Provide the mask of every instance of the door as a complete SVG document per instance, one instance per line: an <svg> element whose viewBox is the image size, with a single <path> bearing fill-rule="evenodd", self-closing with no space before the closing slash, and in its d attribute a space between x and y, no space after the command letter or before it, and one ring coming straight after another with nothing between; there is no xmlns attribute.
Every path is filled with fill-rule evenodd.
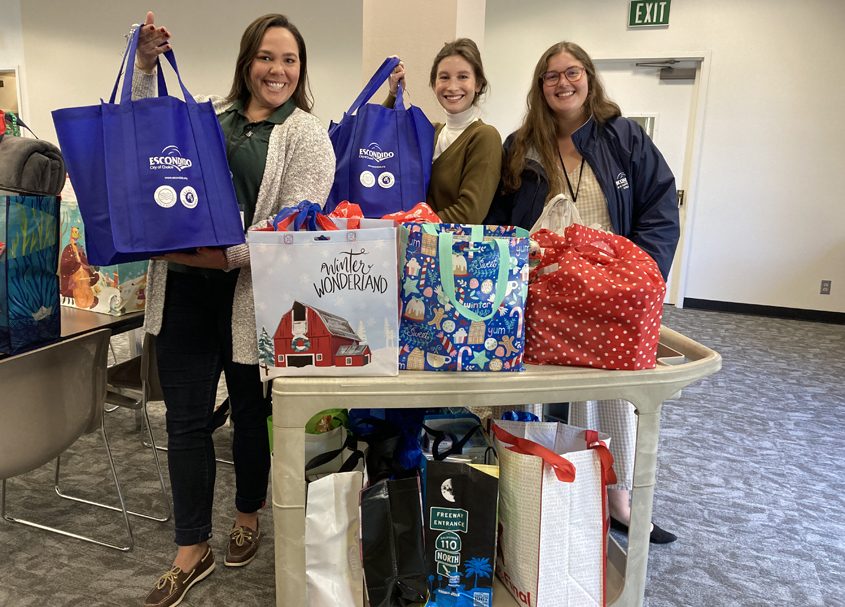
<svg viewBox="0 0 845 607"><path fill-rule="evenodd" d="M596 67L604 83L608 97L619 105L624 115L637 121L645 128L665 158L676 179L676 186L679 192L679 207L681 226L681 236L667 283L666 303L676 304L682 303L681 274L683 269L688 200L689 185L690 154L694 147L696 95L696 80L700 73L701 60L665 60L610 59L595 61Z"/></svg>

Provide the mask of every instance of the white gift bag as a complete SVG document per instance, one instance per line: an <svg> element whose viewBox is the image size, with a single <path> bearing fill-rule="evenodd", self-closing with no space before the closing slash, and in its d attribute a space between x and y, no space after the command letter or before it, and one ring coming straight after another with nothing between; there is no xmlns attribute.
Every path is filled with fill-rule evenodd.
<svg viewBox="0 0 845 607"><path fill-rule="evenodd" d="M567 226L573 224L583 224L580 214L576 206L568 197L563 194L558 194L546 203L540 216L529 231L531 234L543 228L562 234Z"/></svg>
<svg viewBox="0 0 845 607"><path fill-rule="evenodd" d="M390 220L361 219L361 229L312 232L252 231L248 233L261 376L264 381L280 376L392 376L398 374L398 293L396 228ZM336 219L340 225L346 220Z"/></svg>
<svg viewBox="0 0 845 607"><path fill-rule="evenodd" d="M306 604L310 607L335 607L340 606L363 607L364 587L363 569L358 542L359 518L359 495L363 485L363 472L356 471L331 474L309 483L307 488L305 534L305 548Z"/></svg>
<svg viewBox="0 0 845 607"><path fill-rule="evenodd" d="M592 607L605 605L605 572L607 519L605 507L605 485L612 477L612 457L607 449L609 436L555 422L521 422L500 420L495 422L493 429L500 467L499 544L496 573L520 605L535 607Z"/></svg>

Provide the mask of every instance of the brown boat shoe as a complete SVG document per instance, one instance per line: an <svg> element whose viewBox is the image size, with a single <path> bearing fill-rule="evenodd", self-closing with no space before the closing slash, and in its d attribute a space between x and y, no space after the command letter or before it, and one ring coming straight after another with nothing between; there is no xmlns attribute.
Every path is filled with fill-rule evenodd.
<svg viewBox="0 0 845 607"><path fill-rule="evenodd" d="M247 565L255 558L260 541L261 535L257 522L255 531L245 526L234 526L230 532L224 563L227 567L239 567Z"/></svg>
<svg viewBox="0 0 845 607"><path fill-rule="evenodd" d="M184 572L178 566L174 566L159 578L155 586L145 599L144 607L174 607L180 604L191 587L211 574L215 567L214 557L210 546L204 555L194 568L189 572Z"/></svg>

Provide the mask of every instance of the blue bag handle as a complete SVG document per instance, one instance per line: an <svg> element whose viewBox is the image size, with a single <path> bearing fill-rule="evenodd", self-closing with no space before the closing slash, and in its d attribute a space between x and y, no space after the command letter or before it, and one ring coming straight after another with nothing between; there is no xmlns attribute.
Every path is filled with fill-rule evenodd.
<svg viewBox="0 0 845 607"><path fill-rule="evenodd" d="M114 104L120 79L124 72L124 67L126 63L130 48L132 45L132 39L142 26L139 25L136 29L132 30L132 36L128 41L120 64L119 71L110 96L109 103ZM157 80L159 96L167 96L167 87L163 75L161 71L160 62L156 57ZM133 63L134 65L134 58L132 58Z"/></svg>
<svg viewBox="0 0 845 607"><path fill-rule="evenodd" d="M453 246L453 234L449 232L441 232L438 236L438 253L441 282L447 296L458 312L464 317L472 321L486 321L494 316L506 296L507 283L509 274L510 258L509 244L502 238L494 238L491 244L498 249L499 259L498 275L496 282L496 292L490 313L485 316L480 315L467 308L457 299L454 281L454 271L452 258Z"/></svg>
<svg viewBox="0 0 845 607"><path fill-rule="evenodd" d="M400 63L399 57L388 57L383 62L350 107L346 114L352 114L368 101L389 77L394 68ZM395 107L403 104L402 87L400 86L397 91Z"/></svg>
<svg viewBox="0 0 845 607"><path fill-rule="evenodd" d="M537 415L529 411L513 410L507 410L502 415L502 420L526 422L539 422L540 420Z"/></svg>
<svg viewBox="0 0 845 607"><path fill-rule="evenodd" d="M120 98L120 105L131 103L131 86L134 74L135 66L134 60L137 49L141 27L139 26L134 32L121 64L121 69L125 64L126 68ZM172 50L165 51L165 56L175 72L186 103L190 105L197 105L196 101L184 85L175 60L175 55ZM157 67L158 97L167 96L167 90L161 68L161 63L157 57L156 63ZM117 84L120 78L122 69L120 70L116 80L110 103L114 103Z"/></svg>
<svg viewBox="0 0 845 607"><path fill-rule="evenodd" d="M306 200L301 202L299 206L302 207L294 221L294 231L300 231L303 225L307 222L307 226L308 231L321 231L316 222L317 215L322 212L322 208L317 204Z"/></svg>
<svg viewBox="0 0 845 607"><path fill-rule="evenodd" d="M316 222L317 215L322 213L322 208L317 204L307 200L304 200L294 206L282 208L276 215L271 222L275 230L279 223L290 216L296 214L291 231L300 231L303 225L307 222L309 231L320 231L321 229Z"/></svg>

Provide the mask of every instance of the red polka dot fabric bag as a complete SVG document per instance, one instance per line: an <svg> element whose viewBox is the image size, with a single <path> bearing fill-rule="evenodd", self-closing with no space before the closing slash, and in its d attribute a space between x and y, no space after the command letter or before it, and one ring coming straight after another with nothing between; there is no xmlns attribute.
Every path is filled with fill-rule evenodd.
<svg viewBox="0 0 845 607"><path fill-rule="evenodd" d="M653 368L656 364L656 355L666 287L656 262L644 251L627 238L580 225L570 225L561 236L544 229L531 236L540 247L539 264L531 270L526 308L526 336L525 363L580 366L606 369L633 370Z"/></svg>

